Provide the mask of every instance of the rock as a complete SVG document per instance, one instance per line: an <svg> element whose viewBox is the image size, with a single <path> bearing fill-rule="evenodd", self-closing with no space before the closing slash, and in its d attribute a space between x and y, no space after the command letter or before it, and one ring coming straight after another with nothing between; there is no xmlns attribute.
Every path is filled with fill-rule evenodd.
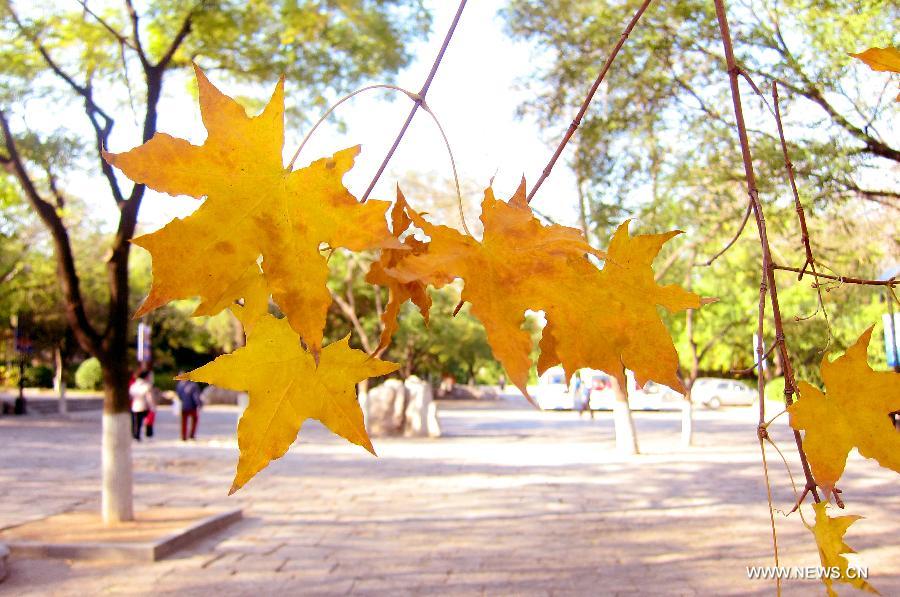
<svg viewBox="0 0 900 597"><path fill-rule="evenodd" d="M361 405L369 434L375 436L439 437L441 432L437 417L436 404L433 399L433 391L430 384L412 375L404 382L394 379L388 380L381 385L371 389L361 397Z"/></svg>
<svg viewBox="0 0 900 597"><path fill-rule="evenodd" d="M400 435L403 430L407 397L407 391L402 381L390 379L370 390L361 396L361 407L363 411L367 429L371 436L385 436Z"/></svg>
<svg viewBox="0 0 900 597"><path fill-rule="evenodd" d="M405 413L404 435L410 437L439 437L441 432L437 417L437 411L433 396L433 390L430 384L413 375L406 379L404 383L408 397Z"/></svg>
<svg viewBox="0 0 900 597"><path fill-rule="evenodd" d="M245 393L217 387L213 385L209 385L202 391L201 396L204 405L217 404L237 405L241 404L241 395Z"/></svg>

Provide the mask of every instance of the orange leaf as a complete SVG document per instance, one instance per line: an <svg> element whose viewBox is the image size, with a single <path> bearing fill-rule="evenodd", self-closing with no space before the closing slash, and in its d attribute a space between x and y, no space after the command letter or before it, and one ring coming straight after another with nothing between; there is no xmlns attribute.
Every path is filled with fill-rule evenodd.
<svg viewBox="0 0 900 597"><path fill-rule="evenodd" d="M791 426L797 430L805 430L803 445L817 483L824 488L833 488L844 471L848 452L856 446L862 456L875 459L881 465L900 473L900 435L896 431L888 414L900 410L900 374L893 372L876 372L867 364L867 350L874 325L866 330L844 354L831 362L824 357L820 369L827 393L803 381L798 384L799 400L788 408Z"/></svg>
<svg viewBox="0 0 900 597"><path fill-rule="evenodd" d="M377 352L387 347L398 326L399 307L407 300L411 300L419 308L427 326L432 301L427 291L427 284L420 279L401 281L391 271L401 260L411 255L421 255L427 252L428 244L418 240L410 234L403 242L404 249L383 249L379 260L372 264L365 279L368 283L387 287L389 291L389 300L381 317L383 328ZM398 239L409 227L413 220L406 214L407 203L398 186L397 199L391 211L392 229L393 236Z"/></svg>
<svg viewBox="0 0 900 597"><path fill-rule="evenodd" d="M672 312L700 307L703 302L699 296L676 285L661 286L655 281L652 263L664 243L680 232L631 236L626 221L615 232L607 252L605 265L601 271L586 260L571 260L560 278L555 281L557 288L552 303L544 305L548 321L541 343L540 370L561 362L568 375L583 367L602 370L617 378L622 388L626 387L624 368L632 370L640 387L649 379L679 390L682 386L677 376L678 354L657 310L658 305ZM550 352L554 357L544 356L543 352Z"/></svg>
<svg viewBox="0 0 900 597"><path fill-rule="evenodd" d="M260 115L251 119L240 105L214 87L198 67L194 67L199 87L200 111L209 136L201 147L159 132L143 145L122 154L103 153L106 160L134 181L163 192L207 198L197 211L186 219L175 219L159 231L134 239L134 243L149 250L153 258L153 286L137 317L171 300L199 296L202 300L196 314L211 314L245 295L240 281L263 255L262 266L268 288L290 323L314 353L321 347L322 332L331 298L326 286L329 269L318 248L323 243L356 251L398 245L388 232L384 216L388 203L374 200L362 205L343 187L342 176L351 168L358 148L347 149L295 172L283 168L283 79L277 86L271 100Z"/></svg>
<svg viewBox="0 0 900 597"><path fill-rule="evenodd" d="M849 55L862 61L875 71L884 71L900 73L900 51L893 47L889 46L884 48L870 48L860 53L852 54Z"/></svg>
<svg viewBox="0 0 900 597"><path fill-rule="evenodd" d="M676 375L677 357L671 340L656 311L656 304L674 310L700 307L700 297L675 286L659 287L653 280L651 264L662 243L676 233L631 237L624 225L615 235L605 267L601 272L588 259L589 253L602 258L604 254L590 247L579 230L557 225L544 226L535 218L525 199L524 181L508 203L495 199L492 189L485 190L481 219L485 228L482 242L444 226L432 225L410 209L411 220L432 239L427 253L402 259L391 272L403 281L422 280L440 287L458 277L464 278L463 300L472 303L472 311L484 325L495 357L503 364L513 382L525 393L532 345L530 334L522 328L526 310L544 310L549 323L544 331L539 367L545 368L562 361L569 374L582 367L598 368L617 376L624 383L623 365L634 369L639 380L651 379L679 388Z"/></svg>

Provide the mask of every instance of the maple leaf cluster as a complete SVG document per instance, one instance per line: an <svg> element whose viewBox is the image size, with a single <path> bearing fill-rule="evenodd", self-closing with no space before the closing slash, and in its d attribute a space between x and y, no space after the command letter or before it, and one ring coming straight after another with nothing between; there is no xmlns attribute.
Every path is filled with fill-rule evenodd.
<svg viewBox="0 0 900 597"><path fill-rule="evenodd" d="M245 326L247 345L187 374L187 378L249 393L249 404L237 429L240 455L232 493L290 447L306 418L318 419L335 433L373 452L355 396L354 383L398 370L398 365L350 348L348 338L323 347L324 328L331 298L327 288L328 264L322 249L381 250L380 259L372 265L365 281L390 289L377 355L390 343L402 303L411 299L427 318L432 303L426 286L440 287L460 277L464 282L462 297L484 325L494 354L526 397L532 338L522 327L528 310L544 312L548 320L540 345L539 371L561 363L569 375L584 367L605 370L625 386L625 368L633 370L639 386L650 379L680 390L676 350L656 308L661 306L673 312L702 306L702 298L677 286L660 286L653 278L652 263L664 243L678 232L631 236L627 222L619 226L606 253L592 248L578 229L539 223L525 199L525 180L509 201L501 201L487 188L482 205L483 238L479 240L442 225L431 223L409 206L399 189L396 202L359 201L343 186L342 177L351 168L359 147L347 149L295 171L285 168L282 156L284 137L284 82L282 78L261 114L250 118L239 104L213 86L196 66L201 116L209 136L200 147L160 132L145 144L124 153L104 153L105 159L134 181L168 194L206 198L195 213L133 240L152 254L154 284L136 316L140 316L172 300L200 297L195 315L211 315L229 307ZM270 299L285 316L280 320L269 313ZM415 228L429 237L428 243L415 237Z"/></svg>

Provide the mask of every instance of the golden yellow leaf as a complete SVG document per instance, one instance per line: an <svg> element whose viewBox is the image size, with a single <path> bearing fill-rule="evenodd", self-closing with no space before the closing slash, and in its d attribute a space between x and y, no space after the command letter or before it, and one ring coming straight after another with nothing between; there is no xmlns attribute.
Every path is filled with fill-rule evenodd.
<svg viewBox="0 0 900 597"><path fill-rule="evenodd" d="M383 249L379 260L372 264L365 280L369 283L387 287L389 291L389 300L381 317L383 328L377 352L387 347L398 326L399 307L407 300L411 300L419 308L427 326L432 301L427 291L427 284L418 278L404 282L395 277L390 270L403 259L411 255L420 255L427 252L429 244L418 240L411 235L403 241L404 249ZM408 204L398 186L397 199L391 211L392 233L397 240L408 229L412 221L406 212Z"/></svg>
<svg viewBox="0 0 900 597"><path fill-rule="evenodd" d="M860 60L866 64L873 70L900 73L900 51L896 48L889 46L884 48L870 48L860 53L852 54L849 55Z"/></svg>
<svg viewBox="0 0 900 597"><path fill-rule="evenodd" d="M543 332L539 372L560 362L568 375L583 367L602 370L616 377L624 389L626 383L624 369L632 369L639 387L649 379L678 390L683 388L677 376L678 354L657 310L661 306L672 312L698 307L709 301L676 285L661 286L655 281L652 264L664 243L680 232L676 231L660 234L630 235L627 221L616 230L608 248L604 267L601 271L585 259L572 259L552 285L555 289L552 302L543 304L548 322Z"/></svg>
<svg viewBox="0 0 900 597"><path fill-rule="evenodd" d="M171 300L199 296L202 301L197 314L210 314L245 296L240 280L255 266L260 255L267 286L289 323L315 354L321 345L322 332L331 298L326 286L328 267L319 250L322 243L355 251L398 246L387 229L384 215L389 203L374 200L361 205L342 185L343 175L351 168L359 147L344 150L294 172L283 166L284 116L283 79L260 116L249 118L241 106L213 86L198 67L194 67L199 87L200 111L209 136L201 147L159 132L144 145L120 154L103 153L106 160L134 181L163 192L207 198L195 213L184 219L176 219L157 231L133 240L151 252L153 260L153 286L137 317Z"/></svg>
<svg viewBox="0 0 900 597"><path fill-rule="evenodd" d="M398 369L397 364L370 357L363 352L349 347L348 337L323 348L317 367L312 355L301 347L299 338L286 321L267 314L258 319L247 337L247 345L185 375L189 379L249 393L249 404L239 422L238 439L240 454L237 470L230 493L234 493L272 460L283 456L295 440L304 421L310 418L319 420L336 434L375 453L365 428L362 413L357 401L355 384L370 377L388 374Z"/></svg>
<svg viewBox="0 0 900 597"><path fill-rule="evenodd" d="M900 472L900 437L887 413L900 410L900 374L892 372L876 372L867 364L867 351L873 328L869 327L844 354L830 362L825 356L820 367L826 393L803 381L798 382L799 399L788 408L792 428L805 431L803 445L817 483L824 488L833 488L843 473L849 451L855 446L864 457L874 459L885 467Z"/></svg>
<svg viewBox="0 0 900 597"><path fill-rule="evenodd" d="M857 515L849 515L832 518L827 515L825 502L814 503L815 513L815 523L814 527L809 527L815 537L822 566L825 570L821 578L826 587L829 597L837 595L832 586L834 582L843 582L849 584L855 588L878 594L877 590L869 584L855 568L850 568L848 559L843 554L856 552L844 542L844 536L849 527L862 517Z"/></svg>
<svg viewBox="0 0 900 597"><path fill-rule="evenodd" d="M555 291L555 280L568 262L568 258L585 260L588 253L603 254L590 247L579 230L558 225L543 226L533 215L525 200L524 180L509 203L496 199L491 188L485 190L481 218L485 228L482 242L446 226L431 224L413 210L408 209L411 220L431 238L427 253L407 256L388 271L402 283L420 281L440 287L459 277L466 280L461 299L472 303L472 312L483 324L495 357L503 364L513 383L526 393L532 343L530 334L522 328L526 309L541 309Z"/></svg>

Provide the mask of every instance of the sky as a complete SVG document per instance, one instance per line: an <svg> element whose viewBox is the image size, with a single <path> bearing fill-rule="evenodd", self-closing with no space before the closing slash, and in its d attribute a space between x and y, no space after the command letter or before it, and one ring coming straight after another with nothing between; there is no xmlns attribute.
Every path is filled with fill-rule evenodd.
<svg viewBox="0 0 900 597"><path fill-rule="evenodd" d="M535 61L540 57L529 44L512 41L503 31L503 20L496 12L505 4L499 0L469 1L426 100L441 122L453 150L460 178L471 189L484 189L493 176L497 197L509 198L524 174L529 185L538 177L568 125L567 120L550 130L541 130L531 118L517 119L516 110L528 96L519 83L534 70ZM347 127L342 131L332 119L318 128L297 161L298 167L352 145L362 144L362 153L344 182L353 194L361 197L413 105L400 93L390 102L383 91L362 93L338 107L337 114ZM392 200L396 184L409 176L451 181L452 172L449 158L438 129L428 115L420 109L371 197ZM396 77L396 84L415 92L420 89L456 10L456 2L427 2L433 16L432 33L411 48L414 61ZM565 154L534 200L533 207L562 224L577 225L576 190L573 174L565 165ZM196 104L183 93L163 99L159 130L200 144L205 136ZM142 205L140 220L142 232L154 230L174 217L184 217L200 204L194 199L149 193ZM286 161L293 154L305 128L287 121ZM481 199L481 191L464 195L464 202L477 204ZM224 93L240 93L224 83L219 85ZM415 208L416 196L406 197ZM96 214L113 219L115 214ZM112 147L115 152L129 147ZM258 94L266 97L271 89Z"/></svg>

